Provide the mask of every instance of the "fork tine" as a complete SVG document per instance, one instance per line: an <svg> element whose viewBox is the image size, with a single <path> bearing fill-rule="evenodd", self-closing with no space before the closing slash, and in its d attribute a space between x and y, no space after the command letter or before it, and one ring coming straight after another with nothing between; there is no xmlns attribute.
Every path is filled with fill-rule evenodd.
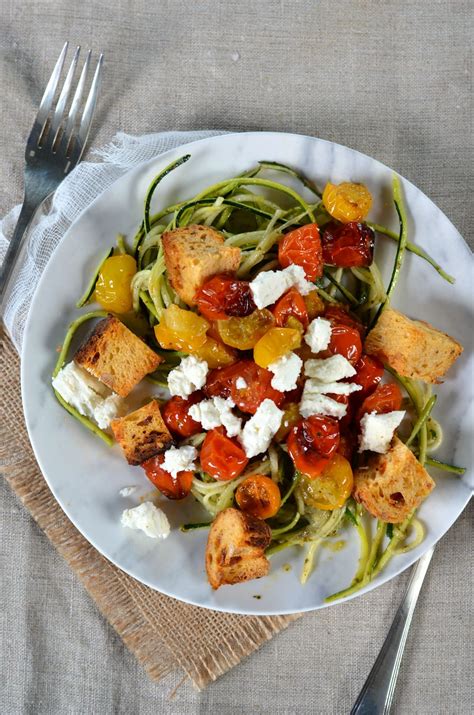
<svg viewBox="0 0 474 715"><path fill-rule="evenodd" d="M40 135L49 114L57 88L59 80L63 67L68 47L68 42L66 41L54 68L42 98L38 112L36 117L35 124L40 126Z"/></svg>
<svg viewBox="0 0 474 715"><path fill-rule="evenodd" d="M63 117L65 108L71 88L78 60L80 52L80 46L78 46L75 52L70 66L61 92L59 97L51 124L50 135L50 145L53 146L56 140Z"/></svg>
<svg viewBox="0 0 474 715"><path fill-rule="evenodd" d="M104 56L101 52L97 65L82 117L79 129L78 138L81 148L81 154L87 139L91 125L95 109L100 86L100 85ZM80 156L79 154L78 161Z"/></svg>
<svg viewBox="0 0 474 715"><path fill-rule="evenodd" d="M71 137L76 119L81 103L91 58L92 51L89 50L81 73L78 85L75 92L69 112L67 121L63 136L64 147L66 148L71 138Z"/></svg>

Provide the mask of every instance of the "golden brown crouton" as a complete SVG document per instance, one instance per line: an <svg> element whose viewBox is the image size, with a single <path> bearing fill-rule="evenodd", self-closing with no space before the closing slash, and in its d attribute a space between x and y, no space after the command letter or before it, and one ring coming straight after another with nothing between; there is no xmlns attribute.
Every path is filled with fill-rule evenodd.
<svg viewBox="0 0 474 715"><path fill-rule="evenodd" d="M437 383L463 351L462 346L454 339L425 322L412 320L394 309L386 308L381 314L375 327L369 333L366 339L364 348L366 353L374 355L394 369L402 376L421 380L431 383Z"/></svg>
<svg viewBox="0 0 474 715"><path fill-rule="evenodd" d="M388 453L381 455L375 455L370 458L366 467L359 467L354 474L354 487L353 496L357 502L362 503L368 512L384 522L393 523L400 523L425 499L435 486L434 481L410 450L395 435Z"/></svg>
<svg viewBox="0 0 474 715"><path fill-rule="evenodd" d="M114 419L111 424L112 431L117 441L121 446L129 464L137 465L161 452L172 444L172 438L162 418L158 402L153 400L141 408L121 418Z"/></svg>
<svg viewBox="0 0 474 715"><path fill-rule="evenodd" d="M206 279L218 273L235 272L239 266L241 253L239 248L224 245L224 239L221 233L210 227L198 225L192 225L164 233L162 239L166 267L171 285L183 301L191 306L195 305L195 295Z"/></svg>
<svg viewBox="0 0 474 715"><path fill-rule="evenodd" d="M155 353L139 338L115 317L109 316L98 323L90 336L75 354L74 361L122 397L126 397L137 383L147 374L156 369L162 358Z"/></svg>
<svg viewBox="0 0 474 715"><path fill-rule="evenodd" d="M267 575L269 570L269 563L264 553L271 540L271 530L264 520L253 517L233 508L228 508L218 514L210 529L206 550L206 568L209 582L214 590L222 585L238 583Z"/></svg>

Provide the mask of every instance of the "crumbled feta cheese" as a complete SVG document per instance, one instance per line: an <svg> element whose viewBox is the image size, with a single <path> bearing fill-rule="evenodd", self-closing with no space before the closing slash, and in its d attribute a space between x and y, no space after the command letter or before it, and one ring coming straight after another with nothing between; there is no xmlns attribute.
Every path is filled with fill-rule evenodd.
<svg viewBox="0 0 474 715"><path fill-rule="evenodd" d="M308 380L305 385L299 409L302 416L306 418L316 414L331 416L340 419L346 414L347 409L347 405L339 403L333 399L321 393L310 391L308 384L312 381Z"/></svg>
<svg viewBox="0 0 474 715"><path fill-rule="evenodd" d="M383 454L387 452L393 437L395 429L399 426L405 415L405 411L393 411L385 414L379 414L375 412L368 413L363 416L360 421L361 431L359 438L359 452L367 450Z"/></svg>
<svg viewBox="0 0 474 715"><path fill-rule="evenodd" d="M130 496L136 492L138 488L136 485L132 486L125 487L121 489L120 488L119 495L125 498L126 497Z"/></svg>
<svg viewBox="0 0 474 715"><path fill-rule="evenodd" d="M276 302L284 293L292 287L296 287L302 295L306 295L313 290L315 290L315 286L306 280L304 268L293 264L281 271L264 271L258 274L250 284L252 295L257 308L261 309Z"/></svg>
<svg viewBox="0 0 474 715"><path fill-rule="evenodd" d="M305 384L306 391L316 394L325 394L348 395L361 390L361 386L355 383L333 382L322 383L314 379L308 379Z"/></svg>
<svg viewBox="0 0 474 715"><path fill-rule="evenodd" d="M283 356L276 361L267 366L274 375L271 381L271 387L282 392L290 391L296 388L298 379L301 369L303 363L300 357L294 352L290 352Z"/></svg>
<svg viewBox="0 0 474 715"><path fill-rule="evenodd" d="M196 469L195 460L197 456L197 452L194 446L185 445L178 448L172 447L165 451L163 464L161 464L161 468L169 473L172 477L176 478L179 472L184 471L193 471Z"/></svg>
<svg viewBox="0 0 474 715"><path fill-rule="evenodd" d="M180 365L169 373L168 378L168 387L171 395L177 395L183 398L188 396L193 392L203 387L205 383L208 371L208 365L206 361L200 360L192 355L182 359Z"/></svg>
<svg viewBox="0 0 474 715"><path fill-rule="evenodd" d="M279 429L284 412L279 409L273 401L269 399L264 399L255 413L245 425L240 436L240 440L247 456L249 458L267 450L273 437Z"/></svg>
<svg viewBox="0 0 474 715"><path fill-rule="evenodd" d="M239 435L241 428L241 420L231 412L236 405L230 398L214 397L211 399L202 401L194 405L189 408L189 414L195 421L200 422L204 429L209 430L221 426L225 428L228 436L233 437Z"/></svg>
<svg viewBox="0 0 474 715"><path fill-rule="evenodd" d="M313 353L317 353L327 348L330 342L332 330L330 322L323 318L317 317L311 321L304 337L305 341Z"/></svg>
<svg viewBox="0 0 474 715"><path fill-rule="evenodd" d="M168 537L170 532L170 525L166 515L162 510L158 508L150 501L146 501L133 508L124 510L121 517L121 524L125 527L136 530L142 530L148 537L156 539L164 539Z"/></svg>
<svg viewBox="0 0 474 715"><path fill-rule="evenodd" d="M235 383L236 390L237 389L245 389L249 386L248 385L246 381L243 377L238 377Z"/></svg>
<svg viewBox="0 0 474 715"><path fill-rule="evenodd" d="M101 429L107 428L112 420L120 414L123 408L123 402L121 398L110 390L93 376L72 361L63 367L52 382L53 388L59 393L64 400L81 414L95 421Z"/></svg>
<svg viewBox="0 0 474 715"><path fill-rule="evenodd" d="M346 358L340 354L336 354L326 359L310 359L305 362L304 371L306 376L325 383L333 382L356 375L356 370Z"/></svg>

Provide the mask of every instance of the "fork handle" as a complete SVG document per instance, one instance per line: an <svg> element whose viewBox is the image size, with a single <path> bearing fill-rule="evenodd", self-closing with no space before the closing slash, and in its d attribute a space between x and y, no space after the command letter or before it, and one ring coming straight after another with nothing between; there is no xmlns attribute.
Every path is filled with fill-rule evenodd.
<svg viewBox="0 0 474 715"><path fill-rule="evenodd" d="M16 264L23 245L23 240L26 231L35 213L37 206L24 202L22 206L16 226L0 270L0 316L3 317L6 305L8 294L8 288L15 269Z"/></svg>
<svg viewBox="0 0 474 715"><path fill-rule="evenodd" d="M419 559L413 570L402 602L396 614L389 632L371 671L349 715L389 715L399 671L402 657L417 600L434 551L433 547Z"/></svg>

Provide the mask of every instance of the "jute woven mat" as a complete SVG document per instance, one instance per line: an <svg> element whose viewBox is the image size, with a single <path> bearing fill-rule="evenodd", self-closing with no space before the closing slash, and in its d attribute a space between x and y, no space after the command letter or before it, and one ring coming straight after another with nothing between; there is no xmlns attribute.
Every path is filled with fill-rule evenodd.
<svg viewBox="0 0 474 715"><path fill-rule="evenodd" d="M200 691L300 616L252 617L224 614L187 605L159 593L139 583L112 565L91 546L69 521L52 495L36 463L29 441L23 418L20 389L20 364L18 356L8 336L2 331L0 339L0 465L7 481L54 546L80 579L100 610L153 679L158 680L176 668L181 668Z"/></svg>

